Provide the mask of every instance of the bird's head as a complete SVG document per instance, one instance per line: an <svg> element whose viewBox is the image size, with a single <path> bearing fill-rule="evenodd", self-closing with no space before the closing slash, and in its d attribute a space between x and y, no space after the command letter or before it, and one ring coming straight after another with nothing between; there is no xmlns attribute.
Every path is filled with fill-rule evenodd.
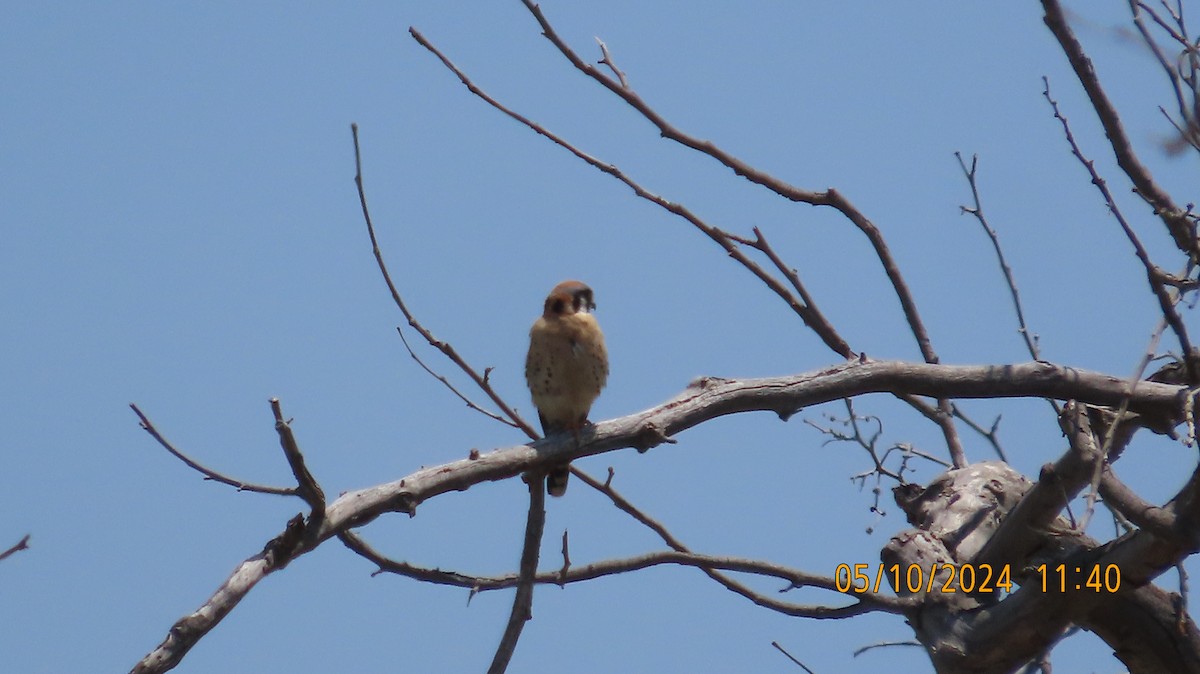
<svg viewBox="0 0 1200 674"><path fill-rule="evenodd" d="M544 317L548 318L569 315L582 312L586 313L596 308L592 289L583 282L575 280L569 280L558 284L550 293L544 302Z"/></svg>

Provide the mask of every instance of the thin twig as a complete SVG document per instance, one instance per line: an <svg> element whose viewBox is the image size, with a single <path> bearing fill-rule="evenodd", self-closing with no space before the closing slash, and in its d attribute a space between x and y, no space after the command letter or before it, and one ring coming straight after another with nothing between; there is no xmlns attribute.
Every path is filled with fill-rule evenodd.
<svg viewBox="0 0 1200 674"><path fill-rule="evenodd" d="M1030 330L1026 321L1023 308L1013 272L1005 257L996 231L987 220L983 210L977 181L978 155L973 155L969 169L960 152L955 151L955 155L968 182L974 203L974 207L960 206L961 213L973 215L984 230L991 242L1011 297L1018 321L1019 329L1031 357L1035 360L1041 359L1037 336ZM1061 413L1059 407L1054 403L1055 414Z"/></svg>
<svg viewBox="0 0 1200 674"><path fill-rule="evenodd" d="M906 454L914 456L930 462L945 469L951 469L953 466L945 460L917 448L908 443L899 443L886 450L881 460L886 461L888 454L894 451L902 451ZM903 473L903 470L897 472Z"/></svg>
<svg viewBox="0 0 1200 674"><path fill-rule="evenodd" d="M818 307L814 298L800 279L798 271L794 268L787 265L767 240L759 227L754 227L755 240L739 239L739 241L764 253L795 290L801 299L804 310L800 315L805 324L819 334L828 334L836 337L835 341L844 341L833 325L825 316ZM850 354L839 354L848 357L854 356L852 351Z"/></svg>
<svg viewBox="0 0 1200 674"><path fill-rule="evenodd" d="M965 414L958 404L952 404L952 411L953 415L968 425L967 426L986 439L1002 461L1008 462L1008 458L999 440L998 432L1001 416L997 415L990 427L986 429L981 425Z"/></svg>
<svg viewBox="0 0 1200 674"><path fill-rule="evenodd" d="M561 551L563 563L559 573L560 582L560 586L565 584L568 572L571 566L571 561L569 553L569 541L568 530L564 530L562 536L562 542Z"/></svg>
<svg viewBox="0 0 1200 674"><path fill-rule="evenodd" d="M130 407L139 418L141 427L145 430L167 451L193 469L205 476L205 479L216 481L234 487L240 491L288 496L300 495L295 487L285 488L254 484L235 479L208 468L195 461L173 446L157 429L137 405L131 403Z"/></svg>
<svg viewBox="0 0 1200 674"><path fill-rule="evenodd" d="M414 317L406 305L393 281L380 249L370 214L364 186L357 124L351 124L355 154L355 181L362 210L376 262L395 303L405 317L409 325L415 330L434 348L440 351L457 366L483 391L502 412L507 417L531 439L538 440L541 436L496 393L485 376L481 375L457 353L453 346L438 339Z"/></svg>
<svg viewBox="0 0 1200 674"><path fill-rule="evenodd" d="M1195 51L1196 47L1189 42L1183 34L1177 31L1176 27L1172 26L1164 19L1151 7L1143 2L1137 2L1136 6L1144 11L1151 16L1155 23L1176 41L1182 45L1185 50ZM1174 12L1164 3L1163 6L1177 23L1181 22L1181 17Z"/></svg>
<svg viewBox="0 0 1200 674"><path fill-rule="evenodd" d="M698 566L702 571L716 582L733 592L749 599L758 605L791 615L819 618L843 617L882 608L882 604L891 604L888 597L871 594L853 595L858 603L845 607L809 606L791 605L763 595L709 566ZM582 481L608 497L617 508L630 515L637 521L653 531L673 550L687 554L695 554L667 530L665 526L639 509L612 487L611 478L603 484L576 467L571 465L570 471ZM793 579L788 589L806 586L818 587L836 591L837 584L834 578L812 574L803 574L802 582Z"/></svg>
<svg viewBox="0 0 1200 674"><path fill-rule="evenodd" d="M1137 0L1129 0L1129 4L1133 21L1145 45L1150 49L1170 83L1175 96L1178 109L1185 125L1189 117L1187 105L1183 96L1183 87L1177 72L1170 64L1161 48L1151 34L1142 17L1142 7L1157 22L1163 25L1155 12L1150 7L1144 7L1143 3ZM1174 34L1170 27L1164 27L1168 34Z"/></svg>
<svg viewBox="0 0 1200 674"><path fill-rule="evenodd" d="M1073 154L1088 172L1092 182L1100 192L1109 210L1113 214L1126 236L1134 247L1135 254L1143 266L1152 292L1158 301L1160 310L1175 334L1185 355L1184 361L1194 379L1200 374L1193 371L1195 365L1195 358L1191 357L1192 349L1189 337L1185 326L1175 307L1178 297L1174 296L1163 281L1164 273L1151 260L1147 251L1134 231L1124 217L1107 186L1106 182L1095 169L1094 162L1086 158L1074 137L1067 119L1060 111L1057 101L1050 95L1048 77L1042 76L1045 87L1043 95L1052 107L1055 118L1059 120Z"/></svg>
<svg viewBox="0 0 1200 674"><path fill-rule="evenodd" d="M772 641L770 644L795 664L804 669L809 674L815 674L815 672L793 656L776 641Z"/></svg>
<svg viewBox="0 0 1200 674"><path fill-rule="evenodd" d="M788 266L765 237L760 228L754 226L755 239L750 239L731 234L727 235L736 242L760 251L770 260L796 291L802 301L803 313L798 312L805 324L819 334L835 335L837 340L842 340L833 324L826 318L817 305L815 299L801 280L796 269ZM908 404L925 417L936 424L941 424L942 411L914 396L898 394L897 397ZM955 417L963 418L970 426L975 423L958 413L954 413ZM955 407L951 405L952 413Z"/></svg>
<svg viewBox="0 0 1200 674"><path fill-rule="evenodd" d="M308 468L290 426L290 420L284 419L279 398L271 398L269 402L275 419L275 427L280 439L281 446L298 485L296 490L298 495L309 505L312 511L309 527L319 528L319 523L323 519L326 505L324 492Z"/></svg>
<svg viewBox="0 0 1200 674"><path fill-rule="evenodd" d="M674 565L751 574L786 581L789 589L799 587L817 587L836 591L834 579L761 560L668 550L660 550L626 558L612 559L572 566L564 578L558 570L540 572L535 577L535 583L561 585L584 582L664 565ZM354 532L339 533L339 538L350 549L378 567L372 575L387 573L398 575L433 584L470 589L472 594L516 587L519 581L519 574L513 573L497 576L483 576L420 566L387 557L375 550ZM844 607L796 604L774 600L764 607L792 617L839 618L871 612L901 614L916 607L919 598L901 598L889 595L854 595L858 598L866 597L869 601Z"/></svg>
<svg viewBox="0 0 1200 674"><path fill-rule="evenodd" d="M886 641L878 642L861 647L853 651L852 656L857 657L870 650L878 648L884 648L901 646L916 647L923 646L920 642L913 640L909 641Z"/></svg>
<svg viewBox="0 0 1200 674"><path fill-rule="evenodd" d="M1151 338L1147 348L1126 383L1127 393L1116 408L1114 416L1105 436L1098 459L1095 463L1088 493L1085 500L1086 509L1078 529L1084 532L1094 512L1104 468L1107 464L1116 437L1119 424L1124 421L1129 408L1129 403L1142 380L1145 370L1154 357L1162 335L1166 328L1167 322L1164 317L1159 323Z"/></svg>
<svg viewBox="0 0 1200 674"><path fill-rule="evenodd" d="M1196 115L1200 107L1200 41L1193 41L1190 37L1182 16L1182 5L1173 8L1163 2L1163 8L1171 17L1173 25L1161 17L1156 10L1143 2L1130 0L1130 6L1134 21L1145 44L1150 48L1174 88L1180 121L1174 119L1160 107L1160 111L1179 133L1179 137L1166 145L1168 154L1176 154L1188 146L1200 151L1200 118ZM1141 18L1142 11L1149 15L1152 19L1183 51L1172 66ZM1185 98L1184 85L1190 95L1190 101Z"/></svg>
<svg viewBox="0 0 1200 674"><path fill-rule="evenodd" d="M884 466L876 447L878 441L882 435L882 420L875 416L860 416L855 412L852 400L846 398L843 402L847 411L847 418L841 419L832 414L824 415L831 422L850 428L850 433L831 426L824 426L811 419L803 419L805 423L828 437L822 446L835 442L849 442L857 445L863 449L871 459L873 466L871 470L854 476L854 480L862 480L871 475L886 476L898 482L904 481L900 474ZM873 421L877 427L869 437L863 434L859 421Z"/></svg>
<svg viewBox="0 0 1200 674"><path fill-rule="evenodd" d="M607 45L598 37L594 37L602 53L602 58L599 63L607 66L618 79L622 88L628 89L629 85L625 73L619 69L608 50Z"/></svg>
<svg viewBox="0 0 1200 674"><path fill-rule="evenodd" d="M510 617L487 674L503 674L506 670L526 622L532 618L533 593L545 520L545 475L534 473L527 477L530 499L523 548L519 568L519 578Z"/></svg>
<svg viewBox="0 0 1200 674"><path fill-rule="evenodd" d="M348 530L337 533L338 538L347 548L376 565L378 569L372 575L388 573L409 577L417 580L434 584L468 588L475 588L481 581L480 577L455 572L423 567L387 557L373 548L356 532ZM504 587L515 586L516 576L514 575L512 584Z"/></svg>
<svg viewBox="0 0 1200 674"><path fill-rule="evenodd" d="M955 155L968 182L974 203L974 207L960 206L961 212L973 215L989 237L1006 282L1018 321L1018 331L1021 335L1031 357L1035 360L1041 359L1037 335L1030 330L1025 318L1023 308L1013 272L1005 257L996 231L987 220L983 210L977 181L978 155L972 155L972 161L969 169L960 152L955 151ZM1001 458L1007 460L994 435L995 426L990 433L983 433L981 428L970 420L964 420L968 425L991 440ZM1052 399L1046 399L1054 411L1056 418L1061 412L1061 406ZM956 416L960 412L955 404L954 409Z"/></svg>
<svg viewBox="0 0 1200 674"><path fill-rule="evenodd" d="M31 536L30 534L26 534L15 544L6 550L0 553L0 561L6 559L17 552L28 549Z"/></svg>
<svg viewBox="0 0 1200 674"><path fill-rule="evenodd" d="M1065 13L1057 0L1041 0L1045 11L1044 21L1056 38L1085 90L1102 125L1120 167L1134 185L1138 194L1150 204L1166 226L1178 248L1194 260L1200 261L1200 246L1197 241L1195 224L1187 219L1185 212L1176 206L1171 196L1155 182L1149 170L1139 161L1115 107L1106 95L1090 60L1069 26Z"/></svg>
<svg viewBox="0 0 1200 674"><path fill-rule="evenodd" d="M405 348L412 359L431 376L440 382L470 408L498 422L516 428L521 427L511 420L503 417L493 411L485 409L470 399L451 383L448 378L434 370L421 359L410 346L401 327L397 327L398 334ZM484 380L487 376L485 371Z"/></svg>

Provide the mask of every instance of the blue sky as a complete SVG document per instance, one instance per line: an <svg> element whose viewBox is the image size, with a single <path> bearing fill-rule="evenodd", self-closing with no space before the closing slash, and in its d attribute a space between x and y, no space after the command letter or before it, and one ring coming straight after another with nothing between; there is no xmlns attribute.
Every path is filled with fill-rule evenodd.
<svg viewBox="0 0 1200 674"><path fill-rule="evenodd" d="M31 532L32 548L0 564L0 651L13 672L126 671L303 507L300 501L242 493L200 479L141 432L127 404L135 401L184 452L249 482L289 483L266 400L279 396L315 474L330 496L517 441L520 435L469 411L410 361L394 331L401 321L373 264L354 189L350 122L359 123L369 201L392 272L414 312L529 413L521 371L528 331L550 286L577 277L595 287L613 370L592 419L620 416L663 402L699 375L743 377L802 372L838 362L780 301L693 229L478 101L406 32L414 25L496 97L719 226L745 234L758 225L796 268L853 347L879 359L920 357L866 239L832 212L784 202L701 156L661 139L646 121L568 66L518 1L454 3L33 3L8 8L0 33L0 206L4 236L0 251L1 548ZM802 188L837 187L880 226L908 278L943 362L998 363L1027 360L991 249L979 226L957 208L971 197L952 153L978 154L985 209L1000 233L1046 359L1124 376L1132 372L1158 317L1136 258L1065 143L1042 95L1042 75L1150 249L1174 267L1169 240L1118 174L1090 108L1033 3L980 3L576 3L547 1L541 7L563 36L589 59L600 36L641 95L677 125ZM756 557L827 574L839 563L876 562L879 548L905 525L894 507L880 520L849 476L869 467L866 456L803 425L835 407L807 410L785 425L764 414L714 420L643 456L627 450L579 462L597 476L613 465L618 488L699 552ZM564 588L542 588L510 671L799 671L769 645L775 640L818 672L931 671L918 648L852 650L874 642L912 638L898 617L819 622L788 618L757 608L690 569L661 568ZM344 670L481 671L490 660L508 612L511 593L480 595L370 574L374 567L332 542L264 581L176 671L322 672ZM523 485L511 480L428 501L414 519L386 516L363 530L377 548L415 563L488 575L515 569L526 507ZM1168 158L1157 146L1171 131L1156 107L1170 104L1164 78L1146 53L1115 30L1126 25L1126 2L1072 3L1076 28L1155 177L1184 203L1195 198L1196 157ZM560 533L568 528L576 564L662 548L657 539L580 484L549 506L543 567L555 567ZM1014 466L1030 475L1064 449L1055 421L1041 401L966 402L982 422L1003 414L1001 434ZM1168 499L1194 465L1194 451L1158 438L1139 438L1117 471L1152 500ZM860 400L858 410L885 417L885 439L940 451L936 429L884 396ZM1084 634L1056 650L1055 664L1077 671L1119 671L1104 645ZM993 458L979 438L965 435L971 460ZM453 369L426 348L421 353L445 373Z"/></svg>

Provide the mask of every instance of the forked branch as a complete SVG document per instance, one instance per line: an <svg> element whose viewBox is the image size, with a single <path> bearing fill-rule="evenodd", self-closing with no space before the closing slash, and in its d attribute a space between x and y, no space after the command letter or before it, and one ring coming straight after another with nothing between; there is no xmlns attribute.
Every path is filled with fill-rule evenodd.
<svg viewBox="0 0 1200 674"><path fill-rule="evenodd" d="M355 179L363 215L368 231L375 259L395 304L399 308L411 327L421 335L429 345L438 350L468 376L492 401L513 426L520 428L531 440L536 440L541 436L496 393L487 377L488 371L481 375L448 343L440 340L416 318L408 308L394 282L383 258L371 217L365 192L357 124L351 124L354 143L355 157ZM426 367L429 372L440 380L461 398L466 399L450 383ZM408 352L424 366L410 348ZM469 405L483 411L468 400ZM497 417L493 414L489 414L493 418Z"/></svg>
<svg viewBox="0 0 1200 674"><path fill-rule="evenodd" d="M1200 262L1200 244L1197 240L1195 222L1189 219L1186 211L1178 207L1170 195L1155 182L1149 170L1139 159L1125 130L1115 107L1103 89L1089 57L1069 26L1066 16L1058 0L1041 0L1045 12L1044 21L1058 41L1078 79L1083 86L1102 125L1120 167L1130 180L1140 196L1150 204L1166 226L1177 247L1195 261Z"/></svg>
<svg viewBox="0 0 1200 674"><path fill-rule="evenodd" d="M145 430L167 451L191 468L202 474L206 479L218 482L234 487L240 491L289 496L300 495L296 487L286 488L254 484L233 478L206 467L191 458L178 449L162 435L149 419L136 404L131 403L130 407L138 417L141 427Z"/></svg>

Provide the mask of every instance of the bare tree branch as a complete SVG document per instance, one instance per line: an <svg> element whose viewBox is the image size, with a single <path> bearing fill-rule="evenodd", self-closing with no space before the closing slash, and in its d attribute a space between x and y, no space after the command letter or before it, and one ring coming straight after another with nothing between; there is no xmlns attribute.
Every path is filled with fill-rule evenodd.
<svg viewBox="0 0 1200 674"><path fill-rule="evenodd" d="M965 423L971 429L987 440L1000 459L1007 462L1008 458L999 439L999 426L1001 418L999 414L994 420L992 424L989 428L985 428L964 413L958 404L952 404L952 412L954 416Z"/></svg>
<svg viewBox="0 0 1200 674"><path fill-rule="evenodd" d="M1200 41L1194 41L1190 36L1184 21L1182 1L1175 8L1163 1L1163 9L1170 17L1170 21L1165 20L1154 8L1139 0L1129 0L1133 21L1143 41L1152 52L1171 84L1175 96L1179 120L1175 120L1160 106L1160 111L1178 133L1178 137L1165 144L1167 152L1173 155L1183 151L1188 146L1200 152L1200 46ZM1171 65L1142 19L1144 12L1183 50ZM1189 203L1187 217L1194 223L1198 220Z"/></svg>
<svg viewBox="0 0 1200 674"><path fill-rule="evenodd" d="M1044 21L1056 38L1089 97L1109 140L1119 165L1134 185L1139 195L1149 203L1162 220L1175 241L1177 247L1195 261L1200 261L1200 248L1197 241L1195 223L1188 220L1184 211L1176 206L1168 193L1157 185L1149 171L1139 160L1125 131L1115 107L1104 92L1090 60L1068 24L1065 13L1057 0L1041 0L1045 12Z"/></svg>
<svg viewBox="0 0 1200 674"><path fill-rule="evenodd" d="M429 330L422 325L408 309L392 279L382 255L370 215L364 184L357 124L352 124L351 128L354 142L356 171L355 179L361 207L377 264L394 301L412 327L433 347L441 352L461 369L493 402L514 425L522 430L531 439L536 440L541 436L495 392L487 378L486 373L482 376L456 352L453 346L436 338ZM464 397L451 387L460 398Z"/></svg>
<svg viewBox="0 0 1200 674"><path fill-rule="evenodd" d="M0 562L18 552L29 548L28 543L31 537L31 534L26 534L15 544L2 552L0 552Z"/></svg>
<svg viewBox="0 0 1200 674"><path fill-rule="evenodd" d="M602 54L602 58L599 63L608 67L617 78L622 88L628 89L629 85L625 73L618 68L611 56L605 43L600 38L596 37L595 39Z"/></svg>
<svg viewBox="0 0 1200 674"><path fill-rule="evenodd" d="M812 669L809 668L793 656L776 641L772 641L771 645L779 651L792 662L803 669L809 674L815 674Z"/></svg>
<svg viewBox="0 0 1200 674"><path fill-rule="evenodd" d="M135 665L130 674L155 674L168 671L178 665L194 645L235 608L257 583L271 573L284 567L296 552L296 547L303 535L303 517L298 515L289 521L283 533L270 541L261 552L252 556L241 563L211 597L196 611L180 619L172 626L163 642Z"/></svg>
<svg viewBox="0 0 1200 674"><path fill-rule="evenodd" d="M907 641L885 641L874 643L855 649L852 655L856 657L876 648L886 648L902 646L909 647L921 647L920 643L914 640Z"/></svg>
<svg viewBox="0 0 1200 674"><path fill-rule="evenodd" d="M456 588L467 588L474 591L485 589L491 589L493 580L497 588L515 588L517 581L516 573L503 579L510 580L508 584L500 584L500 578L495 579L444 570L440 568L429 568L390 558L374 548L353 531L340 531L337 537L347 548L378 567L371 576L377 576L381 573L393 573L436 585L450 585Z"/></svg>
<svg viewBox="0 0 1200 674"><path fill-rule="evenodd" d="M508 448L421 470L395 481L345 493L329 505L318 532L304 531L302 518L269 544L264 552L245 560L200 609L181 620L162 644L145 658L135 672L160 672L172 668L197 641L210 631L263 577L327 539L354 527L361 526L388 512L415 513L416 506L430 498L487 481L506 479L582 457L625 448L647 448L691 427L720 416L756 410L769 411L785 417L804 407L872 392L897 392L948 398L999 397L1051 397L1077 400L1099 405L1119 405L1128 392L1126 381L1115 377L1042 363L995 366L957 366L886 362L850 362L819 372L783 377L744 380L700 379L671 401L650 410L593 425L580 444L572 437L560 437ZM1129 399L1129 409L1156 417L1175 419L1181 416L1183 386L1142 381Z"/></svg>
<svg viewBox="0 0 1200 674"><path fill-rule="evenodd" d="M462 393L448 378L431 368L423 359L418 356L409 344L402 328L397 327L397 332L406 350L412 359L427 373L446 387L457 397L465 403L467 407L503 424L519 429L520 425L515 422L481 406ZM485 369L484 380L488 380L489 369Z"/></svg>
<svg viewBox="0 0 1200 674"><path fill-rule="evenodd" d="M958 151L955 155L968 182L974 203L974 207L960 206L961 213L973 215L984 230L991 242L1011 297L1018 321L1019 331L1033 360L1041 360L1037 335L1030 330L1025 318L1020 296L1012 269L1008 263L1001 247L998 234L988 221L983 211L977 180L978 157L974 154L969 169ZM1056 403L1050 401L1056 415L1060 413L1060 408Z"/></svg>
<svg viewBox="0 0 1200 674"><path fill-rule="evenodd" d="M545 478L541 473L527 475L530 499L524 542L519 568L519 575L513 605L505 631L488 670L488 674L503 674L506 670L526 622L532 618L533 593L545 520Z"/></svg>
<svg viewBox="0 0 1200 674"><path fill-rule="evenodd" d="M1176 569L1179 579L1179 591L1177 595L1176 608L1178 618L1176 622L1176 628L1179 633L1185 633L1187 626L1190 621L1188 606L1189 584L1189 576L1183 562L1176 564Z"/></svg>
<svg viewBox="0 0 1200 674"><path fill-rule="evenodd" d="M276 430L280 437L281 446L297 482L296 492L310 507L312 511L310 526L317 526L323 517L326 505L324 492L308 469L290 426L290 420L285 420L282 413L281 404L278 398L270 398L270 403L275 420Z"/></svg>
<svg viewBox="0 0 1200 674"><path fill-rule="evenodd" d="M1161 69L1166 75L1171 85L1176 101L1177 108L1184 126L1188 125L1188 121L1192 116L1184 96L1183 87L1179 73L1170 64L1158 43L1151 34L1142 17L1143 10L1170 35L1190 47L1190 43L1164 22L1153 9L1136 0L1129 0L1129 4L1133 21L1143 42L1154 56ZM1177 129L1181 131L1181 138L1188 139L1187 134L1168 116L1168 120L1175 124Z"/></svg>
<svg viewBox="0 0 1200 674"><path fill-rule="evenodd" d="M612 485L613 472L610 467L608 479L602 483L573 465L571 470L578 478L610 499L614 506L633 517L637 521L653 531L670 547L675 551L688 554L692 551L667 530L665 526L636 507L619 493ZM703 568L705 574L728 589L761 605L766 602L766 598L745 585L716 570Z"/></svg>
<svg viewBox="0 0 1200 674"><path fill-rule="evenodd" d="M885 455L882 459L876 445L882 434L882 420L875 416L861 416L857 414L850 399L843 400L846 407L847 417L841 418L831 413L823 415L832 424L838 424L850 431L840 430L834 426L825 426L810 419L805 419L804 423L829 437L822 443L823 446L835 442L846 442L857 445L865 451L872 462L872 468L866 472L856 475L851 479L862 480L872 475L889 477L899 483L904 482L902 475L903 468L899 471L893 471L884 465ZM875 423L875 430L868 435L864 434L860 421L869 421Z"/></svg>
<svg viewBox="0 0 1200 674"><path fill-rule="evenodd" d="M617 559L612 559L572 566L565 575L560 570L537 573L535 583L561 585L577 583L669 564L692 567L706 571L728 571L780 579L789 582L787 589L802 587L818 587L836 592L836 583L832 578L760 560L725 556L719 556L675 550L663 550ZM375 574L390 573L429 583L470 589L474 593L517 587L520 575L480 576L418 566L384 556L373 549L351 531L340 535L350 548L378 567ZM844 606L804 605L771 600L767 603L755 603L788 616L815 618L843 618L870 612L902 614L917 607L916 600L885 595L853 595L860 602ZM765 596L758 593L752 600Z"/></svg>
<svg viewBox="0 0 1200 674"><path fill-rule="evenodd" d="M562 536L561 552L563 563L559 573L559 586L563 585L566 580L567 574L571 566L571 561L569 553L569 540L568 531L564 529Z"/></svg>
<svg viewBox="0 0 1200 674"><path fill-rule="evenodd" d="M836 607L817 605L798 605L780 601L762 594L710 566L698 565L700 569L717 583L763 607L792 616L816 618L842 618L867 612L888 606L894 610L902 609L886 598L871 594L855 595L856 603L848 606ZM656 533L674 551L688 555L693 555L692 551L667 530L665 526L636 507L612 487L612 472L610 468L609 479L602 483L572 465L571 472L587 484L607 496L617 508L630 515L639 522ZM777 570L773 575L785 576L791 583L787 589L803 587L816 587L836 591L837 583L835 578L802 572ZM740 570L763 569L766 563L752 562L752 566Z"/></svg>
<svg viewBox="0 0 1200 674"><path fill-rule="evenodd" d="M140 420L140 426L145 430L166 450L194 470L204 475L206 479L232 486L241 491L288 496L300 495L296 488L287 488L259 485L235 479L201 465L174 447L157 429L137 405L131 403L130 406Z"/></svg>
<svg viewBox="0 0 1200 674"><path fill-rule="evenodd" d="M1144 500L1117 478L1111 466L1105 466L1099 488L1100 495L1104 498L1106 505L1115 510L1139 528L1165 536L1175 523L1162 507L1155 505Z"/></svg>
<svg viewBox="0 0 1200 674"><path fill-rule="evenodd" d="M766 239L759 227L752 228L755 239L747 239L730 234L726 235L737 242L755 249L763 253L796 291L801 301L798 305L806 310L800 314L803 321L820 336L826 334L832 338L826 342L831 348L840 343L846 343L832 324L818 307L814 298L800 279L798 271L786 264ZM835 348L835 352L848 358L854 356L853 352L842 353Z"/></svg>
<svg viewBox="0 0 1200 674"><path fill-rule="evenodd" d="M1116 409L1101 448L1102 461L1098 461L1093 468L1090 483L1090 489L1086 500L1087 508L1079 528L1085 529L1090 522L1099 493L1099 488L1105 463L1111 463L1114 444L1121 435L1117 432L1121 424L1126 422L1128 411L1128 400L1124 399ZM1153 334L1147 348L1127 383L1130 396L1141 383L1142 377L1150 362L1154 359L1161 337L1167 326L1167 320L1164 316ZM1124 447L1118 447L1116 451L1121 451Z"/></svg>
<svg viewBox="0 0 1200 674"><path fill-rule="evenodd" d="M1100 192L1110 210L1134 248L1135 254L1144 267L1151 290L1157 300L1163 316L1176 335L1185 354L1192 354L1192 348L1185 325L1175 308L1179 295L1173 295L1164 283L1165 273L1152 262L1147 251L1134 231L1122 214L1104 180L1095 169L1094 163L1084 156L1072 133L1067 119L1062 115L1057 103L1050 94L1048 78L1043 77L1045 88L1043 94L1052 107L1055 118L1060 121L1073 154L1089 173L1092 182ZM1190 371L1193 366L1194 358L1190 357L1184 359Z"/></svg>

